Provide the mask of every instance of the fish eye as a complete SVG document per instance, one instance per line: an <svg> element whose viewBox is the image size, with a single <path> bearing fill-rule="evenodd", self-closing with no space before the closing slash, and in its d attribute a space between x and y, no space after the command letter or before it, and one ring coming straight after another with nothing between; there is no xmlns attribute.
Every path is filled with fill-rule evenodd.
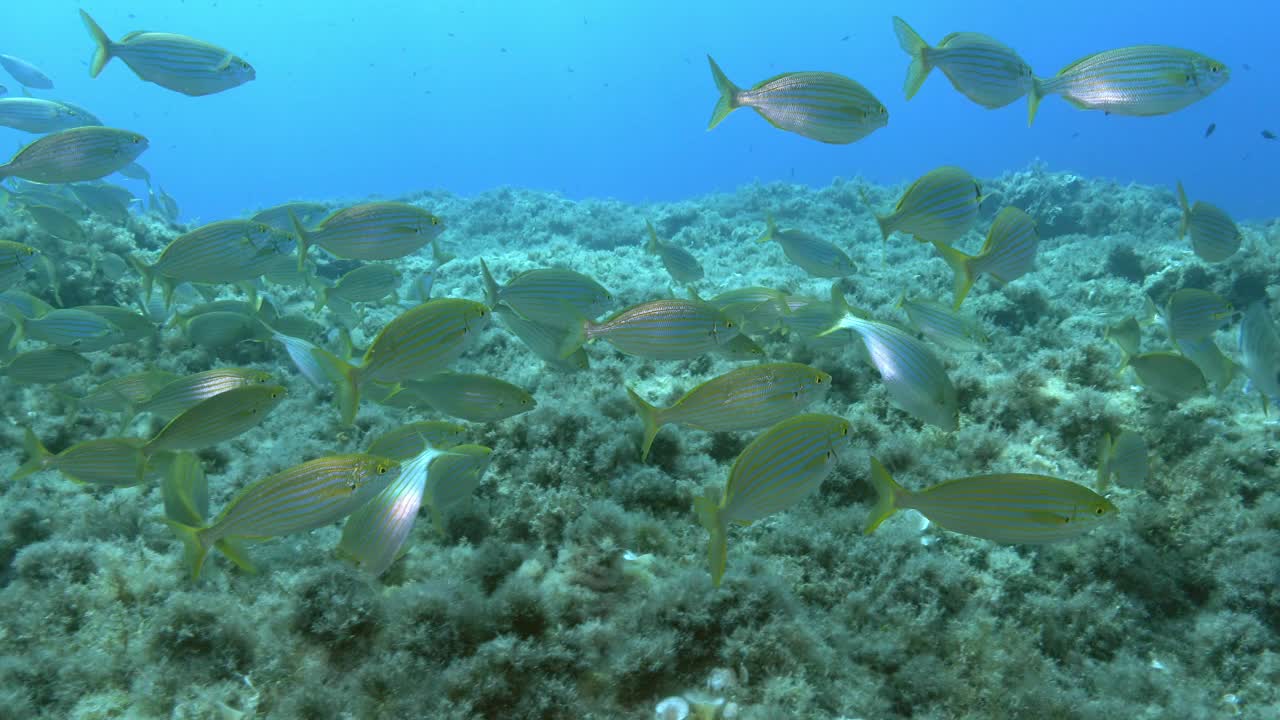
<svg viewBox="0 0 1280 720"><path fill-rule="evenodd" d="M824 381L823 380L821 376L816 376L815 379L815 383L820 384Z"/></svg>
<svg viewBox="0 0 1280 720"><path fill-rule="evenodd" d="M389 468L384 464L378 464L376 470L379 475L385 474Z"/></svg>
<svg viewBox="0 0 1280 720"><path fill-rule="evenodd" d="M433 216L431 219L431 223L433 226L441 224L441 222L439 218Z"/></svg>
<svg viewBox="0 0 1280 720"><path fill-rule="evenodd" d="M1104 514L1104 508L1100 506L1095 509L1095 514L1100 516Z"/></svg>
<svg viewBox="0 0 1280 720"><path fill-rule="evenodd" d="M849 427L845 424L842 428L841 433L842 437L847 436L849 431Z"/></svg>

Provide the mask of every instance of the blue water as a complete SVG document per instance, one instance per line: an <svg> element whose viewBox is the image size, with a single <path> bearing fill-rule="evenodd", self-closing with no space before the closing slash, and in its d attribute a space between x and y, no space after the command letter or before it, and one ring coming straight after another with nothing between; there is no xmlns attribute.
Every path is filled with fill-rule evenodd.
<svg viewBox="0 0 1280 720"><path fill-rule="evenodd" d="M447 2L103 2L83 4L115 40L137 28L189 34L227 47L256 66L258 80L219 95L191 98L140 81L117 59L94 81L86 73L92 44L76 13L79 2L26 2L6 13L0 50L28 59L53 77L57 89L36 94L82 103L109 124L143 132L153 144L140 161L181 204L187 219L215 220L292 198L350 198L436 188L467 194L502 185L555 189L575 198L611 196L630 201L678 199L760 180L824 185L836 176L861 176L880 183L907 180L943 163L959 164L984 177L1044 159L1052 169L1168 186L1181 177L1193 198L1206 198L1242 218L1274 216L1280 182L1280 142L1262 139L1261 129L1280 130L1280 55L1274 43L1280 4L1263 2L1234 3L1221 9L1192 2L1109 2L1037 3L1033 11L998 2L782 3L753 0L733 3ZM990 112L961 97L937 71L909 104L901 93L908 58L897 46L889 18L899 13L932 44L956 29L986 32L1015 47L1042 77L1087 53L1127 44L1160 43L1192 48L1229 64L1233 80L1217 93L1171 116L1126 119L1075 110L1058 98L1045 99L1033 128L1026 128L1026 101ZM850 146L828 146L772 129L749 109L737 112L713 132L704 131L716 94L706 63L707 52L743 87L782 71L809 69L837 71L863 83L890 108L889 126ZM12 147L32 139L26 134L0 128L0 143Z"/></svg>

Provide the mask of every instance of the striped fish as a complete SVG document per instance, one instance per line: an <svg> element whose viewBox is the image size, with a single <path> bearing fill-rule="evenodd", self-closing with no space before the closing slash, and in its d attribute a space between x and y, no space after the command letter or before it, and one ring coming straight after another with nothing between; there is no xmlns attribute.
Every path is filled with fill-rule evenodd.
<svg viewBox="0 0 1280 720"><path fill-rule="evenodd" d="M210 284L233 283L256 278L263 274L278 255L287 254L292 250L293 239L268 225L247 220L224 220L204 225L179 236L169 243L154 263L148 264L134 255L129 257L143 278L143 296L149 297L153 283L160 282L167 305L170 301L176 284L183 281Z"/></svg>
<svg viewBox="0 0 1280 720"><path fill-rule="evenodd" d="M731 361L752 361L764 359L766 354L763 348L748 336L744 334L740 334L718 347L713 351L724 358Z"/></svg>
<svg viewBox="0 0 1280 720"><path fill-rule="evenodd" d="M660 241L652 224L646 219L646 225L649 237L646 246L646 253L658 256L674 282L684 285L696 282L704 277L704 270L694 255L683 248L665 243Z"/></svg>
<svg viewBox="0 0 1280 720"><path fill-rule="evenodd" d="M662 299L631 306L599 324L583 318L580 326L571 329L561 347L560 356L567 358L592 339L603 339L625 354L659 360L678 360L689 359L714 350L730 341L740 333L735 323L708 303L694 300Z"/></svg>
<svg viewBox="0 0 1280 720"><path fill-rule="evenodd" d="M207 399L230 390L246 387L268 385L272 380L271 375L264 371L242 368L220 368L188 375L174 380L155 391L146 401L137 405L135 413L149 412L167 420Z"/></svg>
<svg viewBox="0 0 1280 720"><path fill-rule="evenodd" d="M1122 429L1114 438L1108 434L1104 435L1099 448L1099 462L1097 474L1097 486L1101 492L1108 486L1112 478L1121 486L1132 488L1139 488L1145 485L1149 472L1148 447L1144 438L1138 433Z"/></svg>
<svg viewBox="0 0 1280 720"><path fill-rule="evenodd" d="M239 312L216 311L201 314L187 319L178 324L190 342L194 345L211 349L228 348L245 340L264 339L269 335L257 317Z"/></svg>
<svg viewBox="0 0 1280 720"><path fill-rule="evenodd" d="M886 241L895 232L903 232L913 236L919 242L934 242L949 244L963 236L975 224L982 197L981 186L966 170L952 166L944 166L929 172L912 183L900 198L891 215L875 216L883 237ZM864 202L871 204L864 195Z"/></svg>
<svg viewBox="0 0 1280 720"><path fill-rule="evenodd" d="M130 209L138 199L127 189L110 183L97 182L95 183L80 183L69 186L74 196L93 213L115 224L125 224L130 216Z"/></svg>
<svg viewBox="0 0 1280 720"><path fill-rule="evenodd" d="M613 296L608 290L589 277L570 270L551 268L536 269L522 272L501 286L495 281L483 259L481 259L482 278L485 286L486 302L492 307L505 304L527 319L555 328L571 328L576 318L575 314L590 319L596 318L612 304Z"/></svg>
<svg viewBox="0 0 1280 720"><path fill-rule="evenodd" d="M312 228L319 224L331 212L327 206L319 203L300 201L293 201L261 210L253 215L250 219L256 222L264 223L284 232L295 232L290 216L295 216L304 228Z"/></svg>
<svg viewBox="0 0 1280 720"><path fill-rule="evenodd" d="M429 507L435 529L443 536L446 529L444 517L449 510L469 499L481 482L490 464L492 453L490 448L478 445L456 445L447 452L431 461L427 478L424 501Z"/></svg>
<svg viewBox="0 0 1280 720"><path fill-rule="evenodd" d="M396 291L399 286L401 277L399 272L392 266L384 264L371 264L356 268L346 273L331 288L319 283L315 287L316 298L313 311L317 312L324 307L334 298L348 303L359 302L375 303L389 298L390 303L398 302Z"/></svg>
<svg viewBox="0 0 1280 720"><path fill-rule="evenodd" d="M313 230L306 230L299 221L293 223L293 231L299 242L299 267L305 262L307 251L313 245L321 247L338 258L372 261L397 259L415 252L435 240L446 229L441 219L414 205L396 202L374 202L351 206L337 211L330 215Z"/></svg>
<svg viewBox="0 0 1280 720"><path fill-rule="evenodd" d="M725 487L719 498L710 487L705 495L695 498L695 509L703 526L710 532L708 558L713 584L719 586L725 570L727 558L727 529L730 523L746 525L793 506L815 491L836 465L840 448L847 442L850 426L843 418L829 415L805 414L782 421L761 434L746 447L734 462Z"/></svg>
<svg viewBox="0 0 1280 720"><path fill-rule="evenodd" d="M744 90L732 83L712 58L707 56L719 96L707 129L712 129L734 110L741 107L751 107L774 127L825 143L840 144L852 143L887 125L889 112L866 88L848 77L828 72L792 72L774 76Z"/></svg>
<svg viewBox="0 0 1280 720"><path fill-rule="evenodd" d="M131 163L149 147L145 137L131 131L97 126L89 126L63 130L40 138L20 149L8 163L0 166L0 179L15 177L41 183L66 183L96 180L111 174Z"/></svg>
<svg viewBox="0 0 1280 720"><path fill-rule="evenodd" d="M1105 498L1082 485L1049 476L1030 474L1000 474L966 477L945 481L921 491L910 491L898 485L876 458L871 457L871 481L877 493L877 502L866 520L865 533L870 534L885 520L901 509L914 509L939 526L947 530L1004 544L1042 544L1073 539L1090 531L1115 515L1117 508Z"/></svg>
<svg viewBox="0 0 1280 720"><path fill-rule="evenodd" d="M989 339L978 320L960 314L949 306L932 300L916 298L909 298L903 293L896 306L902 309L908 317L910 325L930 340L943 347L954 351L969 352L980 351L988 345Z"/></svg>
<svg viewBox="0 0 1280 720"><path fill-rule="evenodd" d="M766 428L796 414L825 395L831 381L831 375L806 365L785 362L764 364L736 369L700 384L685 393L671 407L659 408L649 404L632 389L627 387L628 395L643 424L642 460L647 459L653 440L664 424L679 424L711 432L735 431Z"/></svg>
<svg viewBox="0 0 1280 720"><path fill-rule="evenodd" d="M160 456L166 459L161 482L161 494L167 520L191 526L199 526L206 522L209 509L208 482L199 459L194 453L182 452Z"/></svg>
<svg viewBox="0 0 1280 720"><path fill-rule="evenodd" d="M561 359L558 354L563 340L567 333L565 329L548 326L527 319L507 306L499 304L493 309L499 323L518 338L522 343L547 364L557 368L578 371L589 368L589 359L584 348L579 348L567 358Z"/></svg>
<svg viewBox="0 0 1280 720"><path fill-rule="evenodd" d="M401 462L399 475L374 497L351 513L344 524L338 552L362 569L375 576L385 572L400 555L414 527L423 500L430 463L444 452L440 449L429 447Z"/></svg>
<svg viewBox="0 0 1280 720"><path fill-rule="evenodd" d="M62 308L52 310L35 319L22 318L19 322L21 333L27 338L82 352L90 352L107 348L127 340L125 333L118 327L98 314L78 308Z"/></svg>
<svg viewBox="0 0 1280 720"><path fill-rule="evenodd" d="M30 246L15 242L0 239L0 288L7 292L10 286L22 280L27 272L35 267L39 251Z"/></svg>
<svg viewBox="0 0 1280 720"><path fill-rule="evenodd" d="M400 389L383 403L395 406L426 404L437 411L455 418L477 423L495 422L535 409L536 402L532 395L520 387L496 378L477 374L443 372L418 380L405 380Z"/></svg>
<svg viewBox="0 0 1280 720"><path fill-rule="evenodd" d="M178 414L142 448L143 454L150 456L166 451L203 449L234 438L258 425L286 396L286 388L276 385L251 385L225 391L204 400Z"/></svg>
<svg viewBox="0 0 1280 720"><path fill-rule="evenodd" d="M85 395L76 400L78 408L101 412L132 413L134 408L143 404L162 388L177 380L179 376L170 372L150 370L125 375L103 382Z"/></svg>
<svg viewBox="0 0 1280 720"><path fill-rule="evenodd" d="M1023 211L1013 207L1005 207L994 219L982 248L976 256L971 256L936 240L931 241L939 254L954 270L954 308L958 310L979 275L988 274L1002 284L1008 283L1028 273L1034 268L1039 239L1035 221Z"/></svg>
<svg viewBox="0 0 1280 720"><path fill-rule="evenodd" d="M366 452L371 455L375 455L405 462L429 448L447 449L460 443L465 429L456 423L432 420L415 422L400 426L376 437L370 444Z"/></svg>
<svg viewBox="0 0 1280 720"><path fill-rule="evenodd" d="M791 310L788 304L788 296L779 290L763 287L744 287L730 290L716 295L707 302L735 321L743 332L767 332L777 329L784 317L790 314ZM820 329L825 329L831 323L827 322Z"/></svg>
<svg viewBox="0 0 1280 720"><path fill-rule="evenodd" d="M178 535L184 546L186 559L194 579L199 577L209 549L216 547L226 555L233 546L226 545L227 540L267 538L308 531L330 524L349 515L379 493L399 476L402 467L393 460L367 455L355 454L323 457L302 463L252 483L238 493L211 524L205 527L194 527L170 520L168 524ZM242 568L245 560L240 553L233 550L228 556Z"/></svg>
<svg viewBox="0 0 1280 720"><path fill-rule="evenodd" d="M758 238L758 242L778 241L787 259L813 277L824 278L844 277L856 271L856 266L851 258L835 244L804 231L795 229L779 231L772 216L766 216L766 231Z"/></svg>
<svg viewBox="0 0 1280 720"><path fill-rule="evenodd" d="M1208 383L1212 384L1217 391L1221 392L1229 386L1235 377L1235 363L1223 353L1211 335L1195 340L1178 339L1175 343L1179 351L1199 369Z"/></svg>
<svg viewBox="0 0 1280 720"><path fill-rule="evenodd" d="M87 235L79 222L56 208L38 205L28 205L23 208L42 230L53 236L70 243L81 245L87 240Z"/></svg>
<svg viewBox="0 0 1280 720"><path fill-rule="evenodd" d="M43 89L52 89L54 86L52 81L46 74L33 64L23 59L7 54L0 54L0 66L16 80L26 88Z"/></svg>
<svg viewBox="0 0 1280 720"><path fill-rule="evenodd" d="M6 365L0 368L0 375L20 384L54 384L66 381L89 372L91 365L89 360L75 351L62 348L44 348L19 354Z"/></svg>
<svg viewBox="0 0 1280 720"><path fill-rule="evenodd" d="M824 335L846 328L853 330L862 340L871 362L878 372L893 403L918 420L951 431L958 428L958 404L956 392L942 364L923 342L895 326L867 319L864 313L850 308L838 288L832 287L832 304L838 320Z"/></svg>
<svg viewBox="0 0 1280 720"><path fill-rule="evenodd" d="M1125 358L1139 353L1141 342L1141 327L1135 318L1129 316L1106 328L1104 337L1116 345L1121 351Z"/></svg>
<svg viewBox="0 0 1280 720"><path fill-rule="evenodd" d="M0 313L13 319L24 318L38 318L53 310L53 306L33 295L24 291L13 289L0 292Z"/></svg>
<svg viewBox="0 0 1280 720"><path fill-rule="evenodd" d="M140 449L144 441L131 438L97 439L78 443L56 454L49 452L30 429L25 428L25 447L30 459L13 474L12 479L17 480L36 472L48 469L57 470L76 482L111 487L125 487L140 484L146 476L147 461Z"/></svg>
<svg viewBox="0 0 1280 720"><path fill-rule="evenodd" d="M1264 304L1258 302L1251 305L1243 315L1238 335L1238 350L1240 354L1242 367L1253 389L1261 394L1264 416L1268 413L1268 402L1280 402L1280 336Z"/></svg>
<svg viewBox="0 0 1280 720"><path fill-rule="evenodd" d="M948 78L955 89L976 103L990 109L1000 108L1013 102L1030 92L1034 81L1031 68L1013 49L984 34L965 32L950 33L935 47L930 47L902 18L894 17L893 21L900 48L912 57L904 88L906 97L909 101L922 85L933 67L939 68Z"/></svg>
<svg viewBox="0 0 1280 720"><path fill-rule="evenodd" d="M25 98L0 98L0 125L31 133L45 134L92 124L75 110L62 103L45 99Z"/></svg>
<svg viewBox="0 0 1280 720"><path fill-rule="evenodd" d="M157 329L155 324L148 318L140 313L114 305L86 305L77 307L77 309L92 313L108 321L123 333L125 342L135 342L151 338L156 334Z"/></svg>
<svg viewBox="0 0 1280 720"><path fill-rule="evenodd" d="M1182 215L1179 231L1179 239L1189 234L1193 250L1200 258L1210 263L1219 263L1228 259L1242 246L1242 235L1232 218L1224 211L1202 200L1190 205L1181 181L1177 185L1177 192Z"/></svg>
<svg viewBox="0 0 1280 720"><path fill-rule="evenodd" d="M112 41L102 29L85 11L81 10L80 17L97 46L90 65L90 76L96 78L110 60L117 56L130 67L140 79L189 96L202 96L220 92L253 80L256 75L254 68L247 62L221 47L183 35L141 31L130 32L118 42Z"/></svg>
<svg viewBox="0 0 1280 720"><path fill-rule="evenodd" d="M335 384L339 407L344 422L349 424L354 420L359 404L361 387L369 383L391 385L412 379L425 377L445 370L462 354L471 338L475 338L488 325L490 313L486 306L471 300L440 298L405 311L383 327L365 352L360 365L353 365L326 352L319 354L325 366L324 373Z"/></svg>
<svg viewBox="0 0 1280 720"><path fill-rule="evenodd" d="M1179 403L1206 392L1207 386L1205 376L1192 361L1178 353L1160 351L1137 354L1129 357L1126 366L1132 368L1140 383L1145 389L1162 398L1174 403Z"/></svg>
<svg viewBox="0 0 1280 720"><path fill-rule="evenodd" d="M1039 102L1045 95L1058 94L1077 108L1102 110L1113 115L1148 116L1172 113L1208 96L1229 81L1230 70L1221 62L1185 49L1158 45L1138 45L1106 51L1087 56L1066 66L1056 76L1046 79L1036 78L1029 93L1030 104L1029 125L1034 119Z"/></svg>
<svg viewBox="0 0 1280 720"><path fill-rule="evenodd" d="M1163 315L1163 321L1171 340L1175 342L1182 340L1198 340L1211 335L1227 320L1232 316L1234 309L1227 300L1213 292L1192 288L1183 288L1172 293L1167 302Z"/></svg>

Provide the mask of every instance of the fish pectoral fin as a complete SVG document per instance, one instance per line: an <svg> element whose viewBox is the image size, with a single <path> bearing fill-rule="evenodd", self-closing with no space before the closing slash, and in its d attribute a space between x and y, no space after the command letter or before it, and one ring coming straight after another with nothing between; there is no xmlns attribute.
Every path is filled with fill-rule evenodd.
<svg viewBox="0 0 1280 720"><path fill-rule="evenodd" d="M1029 511L1027 514L1030 519L1037 523L1053 526L1062 526L1070 523L1071 517L1062 514L1045 511Z"/></svg>
<svg viewBox="0 0 1280 720"><path fill-rule="evenodd" d="M232 54L228 53L222 57L218 63L213 67L214 71L223 71L229 68L234 58Z"/></svg>

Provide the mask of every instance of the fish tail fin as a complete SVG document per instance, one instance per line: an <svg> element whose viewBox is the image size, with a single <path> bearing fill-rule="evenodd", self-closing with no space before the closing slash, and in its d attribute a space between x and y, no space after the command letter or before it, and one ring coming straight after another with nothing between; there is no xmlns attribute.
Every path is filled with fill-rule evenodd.
<svg viewBox="0 0 1280 720"><path fill-rule="evenodd" d="M140 276L142 285L142 301L144 305L149 301L156 277L154 266L147 263L135 254L130 253L126 257L130 264Z"/></svg>
<svg viewBox="0 0 1280 720"><path fill-rule="evenodd" d="M928 60L927 54L930 48L920 35L901 18L894 16L893 21L894 29L901 49L912 57L908 69L904 87L905 98L909 101L920 88L930 72L932 67Z"/></svg>
<svg viewBox="0 0 1280 720"><path fill-rule="evenodd" d="M1031 81L1027 96L1028 98L1028 115L1027 126L1031 127L1038 110L1038 107L1045 93L1042 83L1042 79L1033 75Z"/></svg>
<svg viewBox="0 0 1280 720"><path fill-rule="evenodd" d="M727 563L727 525L721 516L719 504L715 497L716 492L708 487L704 495L694 498L694 508L702 525L710 532L708 547L708 556L709 568L714 587L720 585Z"/></svg>
<svg viewBox="0 0 1280 720"><path fill-rule="evenodd" d="M328 303L329 298L328 296L329 288L322 283L318 283L314 288L315 299L313 307L313 312L318 312L324 308Z"/></svg>
<svg viewBox="0 0 1280 720"><path fill-rule="evenodd" d="M310 352L313 360L321 371L334 385L335 396L343 422L347 425L353 424L357 413L360 399L360 367L352 364L322 348L314 347Z"/></svg>
<svg viewBox="0 0 1280 720"><path fill-rule="evenodd" d="M579 314L575 314L574 320L558 350L558 357L563 360L570 357L590 339L590 327L591 323L589 319Z"/></svg>
<svg viewBox="0 0 1280 720"><path fill-rule="evenodd" d="M199 580L210 546L205 543L201 534L202 528L194 527L172 520L165 521L174 532L183 545L185 561L190 570L192 580Z"/></svg>
<svg viewBox="0 0 1280 720"><path fill-rule="evenodd" d="M864 528L864 534L871 534L878 526L895 513L899 509L898 500L906 492L873 455L870 459L871 473L870 477L873 486L877 493L877 501L868 515Z"/></svg>
<svg viewBox="0 0 1280 720"><path fill-rule="evenodd" d="M1098 493L1104 493L1109 483L1111 473L1109 463L1112 455L1113 449L1112 437L1109 433L1105 433L1100 441L1098 449L1098 463L1096 473L1096 488Z"/></svg>
<svg viewBox="0 0 1280 720"><path fill-rule="evenodd" d="M972 269L972 257L944 243L935 240L931 241L939 254L955 272L954 285L954 298L953 309L959 309L975 281L975 276Z"/></svg>
<svg viewBox="0 0 1280 720"><path fill-rule="evenodd" d="M659 254L659 241L657 237L656 232L650 221L647 219L645 220L649 238L646 243L646 252L650 254Z"/></svg>
<svg viewBox="0 0 1280 720"><path fill-rule="evenodd" d="M663 423L661 417L660 410L647 402L628 386L626 390L630 400L643 424L644 432L644 437L642 445L642 462L646 459L652 444Z"/></svg>
<svg viewBox="0 0 1280 720"><path fill-rule="evenodd" d="M90 76L95 79L112 57L113 44L109 37L87 12L81 9L80 15L86 28L96 44L90 67Z"/></svg>
<svg viewBox="0 0 1280 720"><path fill-rule="evenodd" d="M432 271L456 259L456 255L441 248L437 239L432 239L431 244L433 261L432 262Z"/></svg>
<svg viewBox="0 0 1280 720"><path fill-rule="evenodd" d="M43 469L47 466L48 462L53 456L41 442L31 429L24 427L24 447L29 457L26 463L19 467L12 476L10 480L18 480Z"/></svg>
<svg viewBox="0 0 1280 720"><path fill-rule="evenodd" d="M217 540L212 546L219 551L222 555L230 560L238 567L246 573L255 574L259 571L249 558L244 548L241 544L227 538Z"/></svg>
<svg viewBox="0 0 1280 720"><path fill-rule="evenodd" d="M1182 239L1185 235L1187 231L1191 212L1189 202L1182 184L1179 179L1176 188L1178 199L1182 214L1178 232L1178 238Z"/></svg>
<svg viewBox="0 0 1280 720"><path fill-rule="evenodd" d="M305 263L307 254L312 241L311 235L302 225L291 208L286 211L289 218L295 234L297 236L298 270L299 273L305 273Z"/></svg>
<svg viewBox="0 0 1280 720"><path fill-rule="evenodd" d="M501 286L496 282L482 257L480 263L482 274L482 278L485 290L485 297L486 303L492 308L496 307L500 300Z"/></svg>
<svg viewBox="0 0 1280 720"><path fill-rule="evenodd" d="M710 55L707 55L715 83L720 94L715 106L707 129L710 130L720 123L725 117L738 107L737 97L741 90L730 81Z"/></svg>
<svg viewBox="0 0 1280 720"><path fill-rule="evenodd" d="M771 214L766 214L766 230L757 238L757 242L762 243L772 241L777 231L776 222Z"/></svg>
<svg viewBox="0 0 1280 720"><path fill-rule="evenodd" d="M833 282L830 291L832 310L832 323L831 327L819 333L816 337L824 337L848 327L845 320L851 317L860 318L867 316L864 311L854 309L847 302L837 283Z"/></svg>

